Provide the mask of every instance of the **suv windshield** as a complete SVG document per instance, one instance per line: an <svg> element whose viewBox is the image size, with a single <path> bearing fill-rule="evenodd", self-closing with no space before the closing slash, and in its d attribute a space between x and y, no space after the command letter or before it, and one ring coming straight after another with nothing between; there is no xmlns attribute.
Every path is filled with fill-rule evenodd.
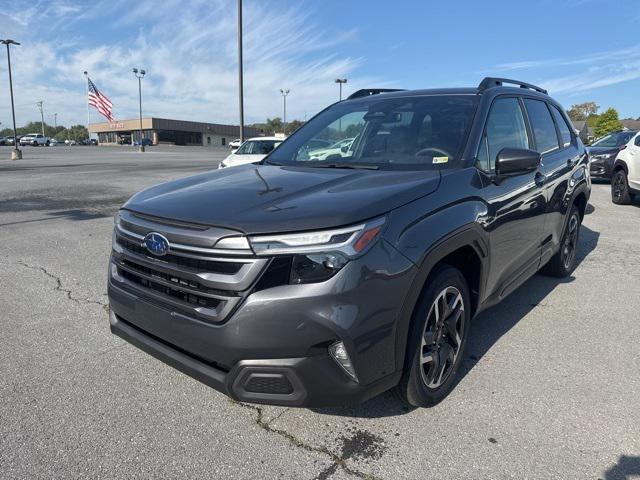
<svg viewBox="0 0 640 480"><path fill-rule="evenodd" d="M371 97L336 104L322 112L302 127L268 157L267 163L315 167L330 166L341 168L356 168L360 166L384 169L405 169L450 168L458 166L469 128L477 103L476 95L431 95L410 97L406 96L386 99ZM320 160L308 154L315 148L309 147L319 140L329 141L336 150ZM354 142L347 141L337 148L340 141L355 138Z"/></svg>
<svg viewBox="0 0 640 480"><path fill-rule="evenodd" d="M601 147L618 147L624 145L638 132L634 131L626 131L622 132L611 134L593 143L592 146Z"/></svg>
<svg viewBox="0 0 640 480"><path fill-rule="evenodd" d="M280 144L284 140L248 140L241 145L236 151L235 154L260 154L265 155L271 152L274 148Z"/></svg>

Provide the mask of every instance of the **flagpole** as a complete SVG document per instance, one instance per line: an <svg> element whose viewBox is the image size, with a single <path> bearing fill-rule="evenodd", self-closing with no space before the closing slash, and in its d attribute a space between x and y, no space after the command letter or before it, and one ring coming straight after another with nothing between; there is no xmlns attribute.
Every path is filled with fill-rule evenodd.
<svg viewBox="0 0 640 480"><path fill-rule="evenodd" d="M88 85L88 72L84 70L84 74L86 78L85 84L86 88L86 93L87 111L87 130L88 132L90 121L90 108L88 98L88 92L89 94ZM89 132L89 136L90 138L90 134Z"/></svg>

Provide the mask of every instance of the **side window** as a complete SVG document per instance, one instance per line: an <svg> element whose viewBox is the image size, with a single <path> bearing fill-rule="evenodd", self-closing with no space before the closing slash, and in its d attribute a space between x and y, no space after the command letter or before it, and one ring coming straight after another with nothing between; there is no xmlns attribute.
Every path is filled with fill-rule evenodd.
<svg viewBox="0 0 640 480"><path fill-rule="evenodd" d="M486 123L485 132L478 154L478 167L486 171L490 171L494 169L496 156L503 148L513 148L528 149L529 145L523 113L517 98L499 98L494 101Z"/></svg>
<svg viewBox="0 0 640 480"><path fill-rule="evenodd" d="M571 143L572 139L571 130L567 123L565 118L555 106L551 106L552 112L560 133L561 143L563 148L568 147Z"/></svg>
<svg viewBox="0 0 640 480"><path fill-rule="evenodd" d="M635 146L640 146L640 135L636 136L636 137L634 141Z"/></svg>
<svg viewBox="0 0 640 480"><path fill-rule="evenodd" d="M559 148L558 139L554 123L546 103L542 101L529 99L525 99L525 105L528 113L536 143L537 151L541 154L545 154Z"/></svg>

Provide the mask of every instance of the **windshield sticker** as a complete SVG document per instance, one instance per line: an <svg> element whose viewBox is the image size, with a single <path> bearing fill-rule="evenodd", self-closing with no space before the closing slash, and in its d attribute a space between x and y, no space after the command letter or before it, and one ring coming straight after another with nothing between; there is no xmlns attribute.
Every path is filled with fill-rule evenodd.
<svg viewBox="0 0 640 480"><path fill-rule="evenodd" d="M433 157L433 159L432 163L435 164L447 163L449 159L447 156L442 156L438 157Z"/></svg>

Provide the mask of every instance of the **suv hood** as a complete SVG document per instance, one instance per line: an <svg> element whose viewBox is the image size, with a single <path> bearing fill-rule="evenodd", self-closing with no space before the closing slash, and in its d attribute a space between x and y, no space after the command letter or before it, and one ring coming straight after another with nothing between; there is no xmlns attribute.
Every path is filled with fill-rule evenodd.
<svg viewBox="0 0 640 480"><path fill-rule="evenodd" d="M133 196L123 207L128 210L162 218L239 230L247 234L272 233L329 228L351 224L383 214L436 190L440 181L440 171L385 171L257 165L245 165L210 172L154 186Z"/></svg>

